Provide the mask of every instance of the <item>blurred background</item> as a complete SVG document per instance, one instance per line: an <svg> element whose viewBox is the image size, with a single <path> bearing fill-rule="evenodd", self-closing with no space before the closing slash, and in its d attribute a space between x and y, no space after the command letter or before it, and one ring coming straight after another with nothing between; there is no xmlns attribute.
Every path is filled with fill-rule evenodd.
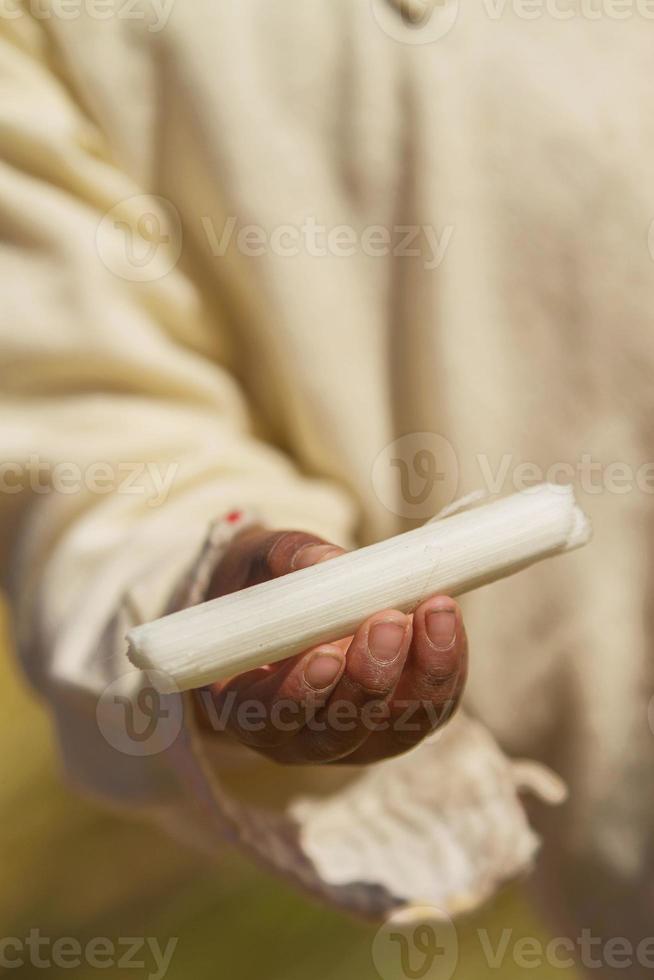
<svg viewBox="0 0 654 980"><path fill-rule="evenodd" d="M46 710L30 695L13 661L6 610L1 607L1 683L0 738L3 748L0 781L0 919L3 935L25 938L36 927L44 937L75 937L83 946L95 937L157 937L163 950L171 937L179 937L166 976L168 980L261 980L378 980L380 973L371 956L376 928L315 903L228 851L213 865L146 825L111 813L79 797L64 785L59 773ZM458 923L459 959L455 980L525 977L564 980L578 976L574 970L548 966L518 967L509 953L499 969L488 964L478 931L485 930L494 949L512 929L510 950L524 936L545 944L549 937L519 886L512 886L482 913ZM50 967L48 977L98 978L125 974L116 967L101 970L84 964L73 969ZM379 964L383 980L405 980L391 962ZM44 971L27 965L19 970L0 967L2 975L43 975ZM146 967L129 969L131 977L148 976L154 965L142 954ZM429 980L435 973L415 974Z"/></svg>

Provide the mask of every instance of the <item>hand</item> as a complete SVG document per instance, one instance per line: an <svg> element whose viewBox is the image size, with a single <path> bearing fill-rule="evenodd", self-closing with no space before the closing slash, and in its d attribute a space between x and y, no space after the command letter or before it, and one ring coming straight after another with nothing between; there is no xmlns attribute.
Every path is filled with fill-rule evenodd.
<svg viewBox="0 0 654 980"><path fill-rule="evenodd" d="M433 595L408 615L393 609L383 610L366 619L352 636L319 645L287 660L238 675L197 692L198 711L202 727L220 730L277 762L291 764L347 763L358 764L378 761L407 751L446 722L460 701L467 673L467 640L459 606L448 596ZM272 532L257 526L237 535L213 576L210 597L224 595L338 556L344 550L307 533L292 531Z"/></svg>

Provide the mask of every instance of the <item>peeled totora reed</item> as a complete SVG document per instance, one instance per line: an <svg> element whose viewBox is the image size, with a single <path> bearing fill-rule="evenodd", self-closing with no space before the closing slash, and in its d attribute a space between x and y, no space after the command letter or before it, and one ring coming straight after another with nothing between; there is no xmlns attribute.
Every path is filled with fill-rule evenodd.
<svg viewBox="0 0 654 980"><path fill-rule="evenodd" d="M575 502L573 487L545 484L427 524L419 528L322 563L164 617L129 631L129 657L137 667L158 672L152 679L162 692L189 689L291 656L312 645L348 635L368 616L386 607L408 611L434 592L455 596L508 575L542 559L581 546L590 539L590 523Z"/></svg>

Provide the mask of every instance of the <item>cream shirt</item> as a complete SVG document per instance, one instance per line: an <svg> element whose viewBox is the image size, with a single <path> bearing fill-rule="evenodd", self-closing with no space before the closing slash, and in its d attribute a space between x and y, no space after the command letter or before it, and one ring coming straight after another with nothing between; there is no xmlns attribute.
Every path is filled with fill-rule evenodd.
<svg viewBox="0 0 654 980"><path fill-rule="evenodd" d="M556 801L560 785L540 764L508 760L525 756L551 766L570 786L570 801L558 810L534 810L549 847L541 882L564 915L616 925L622 909L631 929L650 901L652 769L652 489L651 450L654 272L647 236L654 213L651 30L642 12L619 20L570 8L571 18L520 16L520 4L447 6L432 21L412 28L383 0L124 3L34 4L25 12L2 0L0 218L3 234L1 323L3 538L20 655L30 679L50 706L70 779L113 802L145 810L209 849L226 837L333 901L380 915L402 904L427 902L449 912L473 906L532 863L537 843L517 795L524 788ZM406 756L363 770L282 770L197 736L188 717L171 744L144 755L98 720L98 697L137 698L141 682L125 658L125 625L202 597L202 586L230 531L216 519L237 507L276 527L303 527L350 546L399 532L469 490L511 491L533 473L573 480L597 530L592 546L472 595L464 603L473 652L466 710L443 734ZM420 461L436 458L441 468L429 478Z"/></svg>

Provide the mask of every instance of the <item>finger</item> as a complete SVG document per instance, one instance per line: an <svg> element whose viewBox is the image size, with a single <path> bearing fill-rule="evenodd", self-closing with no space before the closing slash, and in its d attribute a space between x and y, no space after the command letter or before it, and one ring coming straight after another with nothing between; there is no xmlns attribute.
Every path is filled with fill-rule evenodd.
<svg viewBox="0 0 654 980"><path fill-rule="evenodd" d="M222 596L291 572L342 553L343 549L328 543L318 536L298 531L282 531L272 532L257 526L245 530L235 537L225 555L214 570L208 590L208 597Z"/></svg>
<svg viewBox="0 0 654 980"><path fill-rule="evenodd" d="M344 549L329 543L314 535L299 531L281 531L267 534L258 547L252 557L249 584L254 584L291 573L344 553ZM272 674L278 673L286 661L268 665L267 671Z"/></svg>
<svg viewBox="0 0 654 980"><path fill-rule="evenodd" d="M466 633L461 612L457 604L450 597L434 596L422 603L414 612L411 645L404 670L390 703L390 723L383 732L376 733L365 747L370 757L356 759L357 763L395 755L412 748L428 735L444 725L451 717L460 701L466 681L468 653Z"/></svg>
<svg viewBox="0 0 654 980"><path fill-rule="evenodd" d="M221 685L214 685L203 693L212 700L208 713L219 731L227 732L244 744L257 749L264 749L285 743L301 729L308 717L326 703L327 698L336 685L345 667L345 653L343 644L322 644L306 652L284 661L276 673L258 669L237 676Z"/></svg>
<svg viewBox="0 0 654 980"><path fill-rule="evenodd" d="M299 531L282 531L268 534L259 544L258 548L252 558L250 579L248 585L285 575L344 553L343 549L329 543L314 535ZM268 665L268 673L275 674L279 672L284 662Z"/></svg>
<svg viewBox="0 0 654 980"><path fill-rule="evenodd" d="M304 532L296 531L284 531L273 534L267 548L265 562L271 576L276 577L305 568L344 553L344 549L328 542L321 538Z"/></svg>
<svg viewBox="0 0 654 980"><path fill-rule="evenodd" d="M386 610L369 618L355 633L348 650L344 671L324 706L311 717L295 737L273 752L273 758L285 763L306 764L325 763L346 757L367 739L373 726L370 719L385 710L385 703L400 679L411 640L411 618L396 610Z"/></svg>

